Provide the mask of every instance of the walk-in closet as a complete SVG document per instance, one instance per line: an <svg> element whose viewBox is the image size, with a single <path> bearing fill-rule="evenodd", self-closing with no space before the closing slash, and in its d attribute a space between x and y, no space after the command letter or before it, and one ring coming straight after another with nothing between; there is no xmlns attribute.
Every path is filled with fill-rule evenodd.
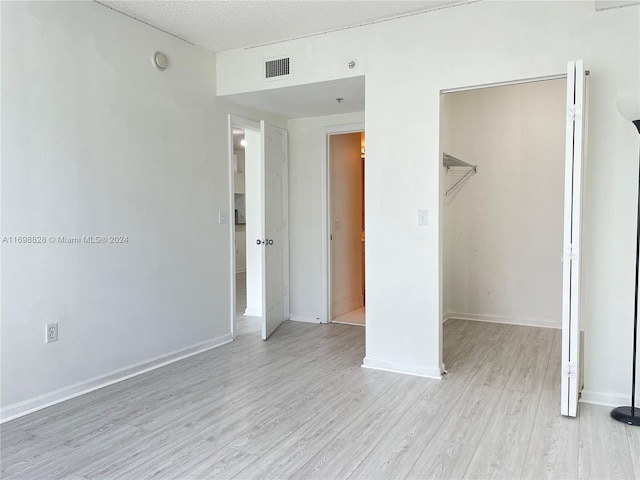
<svg viewBox="0 0 640 480"><path fill-rule="evenodd" d="M563 224L565 148L566 79L557 79L443 93L441 97L441 136L443 239L443 310L445 322L464 320L542 327L561 328L563 287L562 278ZM444 343L450 329L444 328ZM444 362L448 361L445 347Z"/></svg>

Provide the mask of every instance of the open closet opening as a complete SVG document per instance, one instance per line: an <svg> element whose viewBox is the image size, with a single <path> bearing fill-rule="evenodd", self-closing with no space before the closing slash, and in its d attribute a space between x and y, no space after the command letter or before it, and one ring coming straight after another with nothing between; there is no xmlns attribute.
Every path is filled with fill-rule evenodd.
<svg viewBox="0 0 640 480"><path fill-rule="evenodd" d="M331 322L358 325L365 325L365 239L364 180L365 156L365 132L330 134L328 140L329 178L330 256L330 294L331 314Z"/></svg>
<svg viewBox="0 0 640 480"><path fill-rule="evenodd" d="M559 352L563 305L563 232L566 113L566 79L562 78L446 93L441 94L441 126L440 133L442 172L443 258L443 362L448 370L465 355L464 346L471 337L497 348L509 343L510 353L504 355L505 362L514 361L526 342L540 344L548 363L552 344ZM546 331L533 330L525 327L547 327Z"/></svg>

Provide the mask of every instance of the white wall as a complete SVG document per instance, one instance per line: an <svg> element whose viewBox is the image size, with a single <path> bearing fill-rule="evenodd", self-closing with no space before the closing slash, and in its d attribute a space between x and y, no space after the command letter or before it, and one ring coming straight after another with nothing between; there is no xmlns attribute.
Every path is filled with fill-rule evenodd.
<svg viewBox="0 0 640 480"><path fill-rule="evenodd" d="M567 60L582 58L592 72L583 254L584 277L585 383L584 397L617 403L629 394L631 343L620 331L630 331L633 313L633 268L636 194L635 172L637 168L637 132L616 112L616 99L637 93L640 80L640 59L636 52L640 34L639 6L596 12L592 1L543 2L533 1L505 2L484 1L348 30L245 50L228 51L218 55L218 94L229 94L366 75L367 167L366 171L367 293L367 321L366 344L368 365L436 376L441 365L441 252L439 115L440 90L565 73ZM277 82L264 82L259 73L263 59L285 54L291 55L293 76ZM430 227L417 226L417 209L429 208ZM351 71L347 65L351 59L357 64Z"/></svg>
<svg viewBox="0 0 640 480"><path fill-rule="evenodd" d="M330 135L329 142L330 176L331 246L331 289L332 317L337 317L364 305L363 264L361 233L362 233L363 193L363 174L361 152L361 133Z"/></svg>
<svg viewBox="0 0 640 480"><path fill-rule="evenodd" d="M127 244L2 244L1 366L3 419L139 370L134 366L172 354L212 346L231 339L231 261L230 230L234 225L218 225L218 210L233 211L230 203L227 114L232 113L259 120L257 112L234 108L215 97L215 56L93 2L2 2L2 236L34 235L47 237L86 235L125 235ZM167 53L170 68L161 73L151 66L151 55L156 49ZM44 344L45 323L59 322L59 342Z"/></svg>
<svg viewBox="0 0 640 480"><path fill-rule="evenodd" d="M444 291L445 317L466 318L561 328L562 302L562 272L563 230L566 80L553 80L445 94L442 98L441 146L442 150L472 164L477 164L479 173L454 190L444 201L445 228L444 233Z"/></svg>
<svg viewBox="0 0 640 480"><path fill-rule="evenodd" d="M364 124L364 111L356 113L289 120L288 124L289 138L289 219L290 259L290 319L295 320L312 321L319 322L323 315L322 294L322 281L324 268L322 247L323 189L322 178L327 172L323 172L323 146L326 142L326 128L343 125Z"/></svg>
<svg viewBox="0 0 640 480"><path fill-rule="evenodd" d="M263 229L262 206L261 153L261 141L260 132L247 129L245 133L246 144L244 161L245 177L246 237L246 261L247 305L244 315L262 316L262 274L263 270L262 257L262 250L264 246L256 244L256 240L263 238L262 233Z"/></svg>

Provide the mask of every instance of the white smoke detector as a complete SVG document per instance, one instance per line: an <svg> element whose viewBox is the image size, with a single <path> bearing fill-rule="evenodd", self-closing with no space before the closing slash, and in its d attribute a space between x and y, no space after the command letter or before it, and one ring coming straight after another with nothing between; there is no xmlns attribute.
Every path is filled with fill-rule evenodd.
<svg viewBox="0 0 640 480"><path fill-rule="evenodd" d="M163 71L167 68L168 64L168 61L166 55L161 52L157 51L153 53L152 58L152 63L158 70Z"/></svg>

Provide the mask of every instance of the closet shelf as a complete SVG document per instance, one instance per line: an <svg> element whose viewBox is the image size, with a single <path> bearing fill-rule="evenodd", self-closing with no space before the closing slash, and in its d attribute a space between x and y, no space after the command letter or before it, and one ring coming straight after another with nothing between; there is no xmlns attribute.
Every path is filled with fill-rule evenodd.
<svg viewBox="0 0 640 480"><path fill-rule="evenodd" d="M452 167L458 167L468 169L461 178L458 179L446 192L446 196L455 189L459 186L468 178L472 175L477 174L477 165L472 165L444 152L443 153L443 164L447 169L447 174Z"/></svg>

